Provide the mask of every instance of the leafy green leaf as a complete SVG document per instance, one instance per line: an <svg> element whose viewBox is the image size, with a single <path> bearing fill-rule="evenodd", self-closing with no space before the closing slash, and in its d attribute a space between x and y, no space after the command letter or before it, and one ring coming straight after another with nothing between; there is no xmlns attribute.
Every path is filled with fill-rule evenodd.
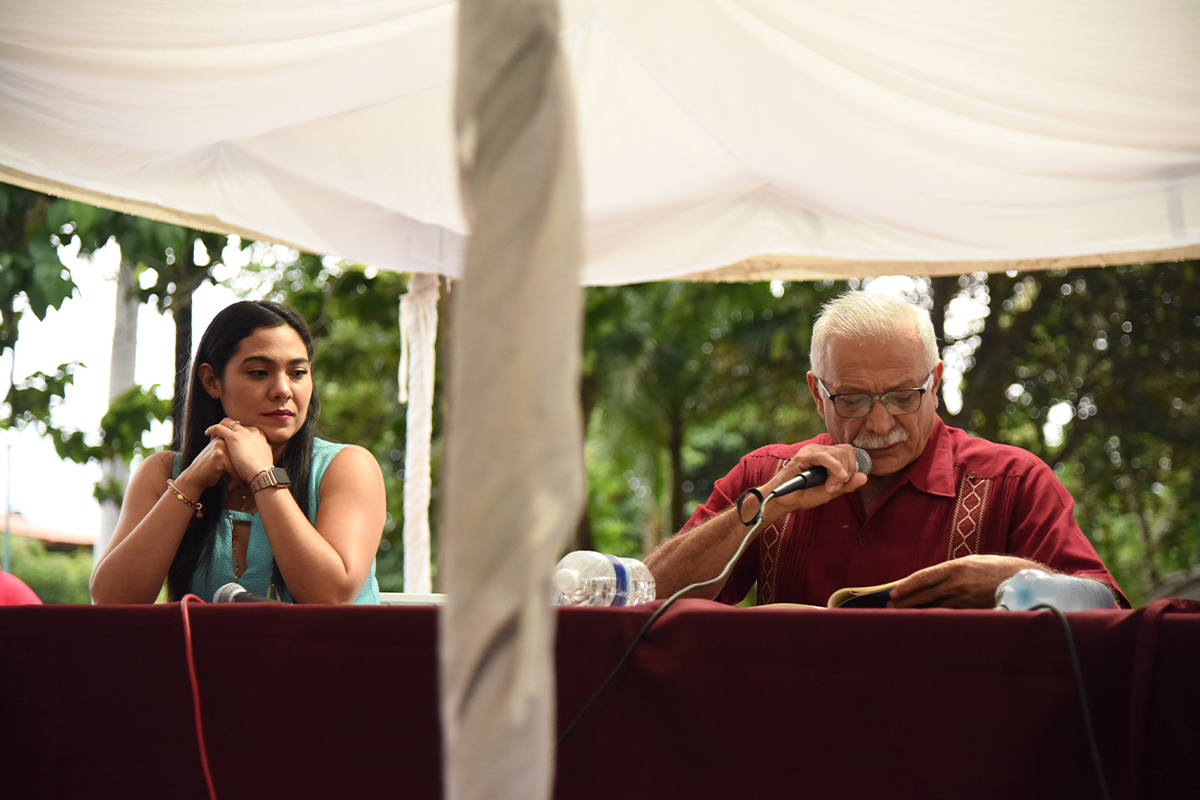
<svg viewBox="0 0 1200 800"><path fill-rule="evenodd" d="M45 428L52 428L50 416L52 408L64 400L66 388L74 383L74 371L83 366L81 362L72 362L59 365L54 373L37 372L11 386L5 400L11 409L8 418L0 422L3 427L14 427L18 429L39 425Z"/></svg>

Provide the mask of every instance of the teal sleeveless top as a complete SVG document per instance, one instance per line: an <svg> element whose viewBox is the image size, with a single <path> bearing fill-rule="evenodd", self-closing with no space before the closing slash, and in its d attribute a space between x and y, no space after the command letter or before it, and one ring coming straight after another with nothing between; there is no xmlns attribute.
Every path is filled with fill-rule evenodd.
<svg viewBox="0 0 1200 800"><path fill-rule="evenodd" d="M268 596L273 572L274 557L259 514L222 509L209 561L200 564L192 578L189 591L210 602L220 587L235 581L253 594ZM332 460L346 445L314 439L309 486L309 506L307 517L314 525L320 503L319 487L324 474ZM232 521L246 521L251 524L246 559L246 567L240 579L234 576L232 558ZM379 604L379 591L376 575L376 565L373 560L367 580L354 601L355 604ZM296 601L286 586L281 586L281 599L292 604ZM176 453L172 477L178 477L181 471L181 454Z"/></svg>

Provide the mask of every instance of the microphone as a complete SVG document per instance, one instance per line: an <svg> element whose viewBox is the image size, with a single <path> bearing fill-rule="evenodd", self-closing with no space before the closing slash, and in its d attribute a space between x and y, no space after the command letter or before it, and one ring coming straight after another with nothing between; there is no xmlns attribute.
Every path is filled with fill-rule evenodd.
<svg viewBox="0 0 1200 800"><path fill-rule="evenodd" d="M828 475L827 468L820 466L813 466L803 471L798 475L782 484L771 493L771 497L780 497L804 489L822 485L826 482ZM872 461L870 455L864 450L860 448L854 448L857 471L864 474L869 474L872 468Z"/></svg>
<svg viewBox="0 0 1200 800"><path fill-rule="evenodd" d="M238 583L234 582L223 585L218 589L213 598L213 603L267 603L284 604L278 601L259 595L250 592Z"/></svg>

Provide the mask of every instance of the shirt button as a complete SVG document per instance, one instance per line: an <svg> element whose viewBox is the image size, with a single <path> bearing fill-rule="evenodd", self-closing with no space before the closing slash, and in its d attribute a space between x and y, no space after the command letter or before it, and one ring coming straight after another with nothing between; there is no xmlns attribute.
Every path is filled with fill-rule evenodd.
<svg viewBox="0 0 1200 800"><path fill-rule="evenodd" d="M866 546L868 542L867 543L867 538L863 537L858 539L858 544L861 546Z"/></svg>

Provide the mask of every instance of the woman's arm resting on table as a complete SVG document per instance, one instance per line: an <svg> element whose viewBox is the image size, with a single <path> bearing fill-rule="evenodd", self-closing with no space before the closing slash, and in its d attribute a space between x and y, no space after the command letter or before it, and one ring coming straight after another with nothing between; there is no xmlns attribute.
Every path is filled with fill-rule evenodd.
<svg viewBox="0 0 1200 800"><path fill-rule="evenodd" d="M366 581L380 541L386 517L386 502L382 472L373 456L366 449L350 445L337 454L323 475L319 491L321 501L315 525L309 523L286 488L276 487L259 491L255 498L275 558L285 582L296 600L303 603L352 603Z"/></svg>
<svg viewBox="0 0 1200 800"><path fill-rule="evenodd" d="M152 603L157 599L177 550L196 510L168 490L167 481L171 476L174 452L160 452L147 457L131 479L125 494L118 522L109 545L97 561L90 582L91 595L94 603ZM200 470L175 480L178 490L193 501L197 501L205 488Z"/></svg>

